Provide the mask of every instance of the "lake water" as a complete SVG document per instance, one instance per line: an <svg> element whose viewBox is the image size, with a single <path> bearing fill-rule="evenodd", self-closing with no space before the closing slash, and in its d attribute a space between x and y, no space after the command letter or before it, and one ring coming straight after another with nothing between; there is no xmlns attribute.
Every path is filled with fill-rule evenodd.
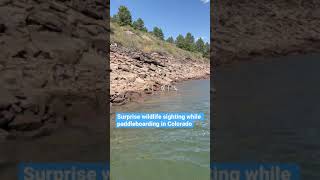
<svg viewBox="0 0 320 180"><path fill-rule="evenodd" d="M320 179L320 69L320 55L305 55L303 56L294 56L269 60L264 60L257 62L246 62L217 68L214 83L217 93L213 104L215 111L213 125L214 129L212 135L214 138L212 145L213 155L214 160L220 162L262 162L285 163L294 163L300 166L303 180L313 180Z"/></svg>
<svg viewBox="0 0 320 180"><path fill-rule="evenodd" d="M116 180L206 180L210 179L209 162L210 164L210 127L209 123L210 117L210 80L191 80L176 85L177 91L171 91L150 97L142 103L130 103L126 105L117 107L112 107L111 112L163 112L204 112L206 117L206 121L197 123L196 127L192 129L114 129L114 114L112 115L111 142L111 179Z"/></svg>

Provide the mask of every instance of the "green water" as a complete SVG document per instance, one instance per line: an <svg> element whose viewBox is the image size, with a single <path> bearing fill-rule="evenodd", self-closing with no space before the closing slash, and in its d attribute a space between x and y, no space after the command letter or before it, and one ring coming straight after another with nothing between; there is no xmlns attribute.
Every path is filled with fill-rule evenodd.
<svg viewBox="0 0 320 180"><path fill-rule="evenodd" d="M114 180L210 180L210 174L209 168L210 158L210 136L209 132L210 128L209 122L210 118L210 101L209 94L210 80L192 80L176 85L178 91L171 91L150 97L142 103L132 103L119 107L112 107L112 113L119 111L136 112L204 112L206 116L206 121L202 122L198 122L194 129L114 129L114 114L112 115L111 144L111 179Z"/></svg>

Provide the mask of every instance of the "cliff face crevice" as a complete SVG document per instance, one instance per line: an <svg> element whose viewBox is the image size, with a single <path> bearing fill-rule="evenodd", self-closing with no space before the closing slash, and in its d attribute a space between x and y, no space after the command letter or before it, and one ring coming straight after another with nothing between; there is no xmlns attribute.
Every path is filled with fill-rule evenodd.
<svg viewBox="0 0 320 180"><path fill-rule="evenodd" d="M237 61L250 60L256 57L285 56L291 54L300 54L318 52L320 51L320 2L313 0L256 0L258 1L242 0L237 1L229 0L217 1L212 2L211 21L211 31L212 57L215 65L230 63Z"/></svg>

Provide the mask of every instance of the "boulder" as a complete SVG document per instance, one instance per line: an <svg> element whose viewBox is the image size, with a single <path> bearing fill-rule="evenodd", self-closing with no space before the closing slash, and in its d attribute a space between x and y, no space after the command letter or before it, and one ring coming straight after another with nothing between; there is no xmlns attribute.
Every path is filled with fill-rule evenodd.
<svg viewBox="0 0 320 180"><path fill-rule="evenodd" d="M137 63L134 65L140 68L143 68L143 65L138 63Z"/></svg>
<svg viewBox="0 0 320 180"><path fill-rule="evenodd" d="M141 78L139 77L135 79L135 83L145 83L145 81Z"/></svg>
<svg viewBox="0 0 320 180"><path fill-rule="evenodd" d="M31 107L36 105L31 101L28 99L23 99L25 100L20 100L20 106L21 108L26 109L30 108L33 109Z"/></svg>
<svg viewBox="0 0 320 180"><path fill-rule="evenodd" d="M47 122L40 128L32 131L29 134L28 132L28 136L33 138L37 138L45 136L49 136L50 135L59 128L61 128L64 122L64 119L61 117L57 117L53 119L51 119Z"/></svg>
<svg viewBox="0 0 320 180"><path fill-rule="evenodd" d="M119 64L118 69L120 69L126 72L129 72L131 70L127 67L129 66L124 65L120 65Z"/></svg>
<svg viewBox="0 0 320 180"><path fill-rule="evenodd" d="M65 26L61 18L54 14L49 11L33 11L27 18L27 24L30 25L34 24L41 25L46 28L52 31L62 32Z"/></svg>
<svg viewBox="0 0 320 180"><path fill-rule="evenodd" d="M22 112L22 108L15 104L13 104L12 107L11 107L14 112L18 113Z"/></svg>
<svg viewBox="0 0 320 180"><path fill-rule="evenodd" d="M113 103L121 103L125 101L125 98L123 97L117 97L113 99L112 102Z"/></svg>
<svg viewBox="0 0 320 180"><path fill-rule="evenodd" d="M64 12L68 10L68 7L63 4L53 1L51 1L50 4L50 8L51 8L57 11Z"/></svg>
<svg viewBox="0 0 320 180"><path fill-rule="evenodd" d="M153 66L149 66L149 69L152 71L156 71L156 67Z"/></svg>
<svg viewBox="0 0 320 180"><path fill-rule="evenodd" d="M1 112L0 123L0 127L3 127L8 125L8 123L9 123L13 120L15 116L12 112L8 111L3 111Z"/></svg>
<svg viewBox="0 0 320 180"><path fill-rule="evenodd" d="M74 64L78 63L86 46L86 42L83 41L79 39L70 37L65 35L61 35L53 32L41 32L37 33L32 33L31 36L32 40L37 48L38 46L40 50L40 51L45 52L49 54L51 58L55 58L59 63L64 64Z"/></svg>
<svg viewBox="0 0 320 180"><path fill-rule="evenodd" d="M42 125L41 119L42 118L30 111L27 111L22 114L17 115L15 119L11 122L9 124L9 128L21 131L25 131L37 129Z"/></svg>

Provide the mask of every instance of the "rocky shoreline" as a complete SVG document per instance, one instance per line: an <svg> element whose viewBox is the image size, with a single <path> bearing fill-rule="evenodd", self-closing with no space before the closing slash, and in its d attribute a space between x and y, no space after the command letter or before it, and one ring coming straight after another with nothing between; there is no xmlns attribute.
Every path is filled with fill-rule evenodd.
<svg viewBox="0 0 320 180"><path fill-rule="evenodd" d="M182 81L196 79L208 79L210 76L210 65L209 61L186 59L179 59L164 53L146 53L141 51L120 46L116 44L112 44L110 47L110 66L111 70L110 75L110 101L111 105L122 105L132 101L137 101L141 102L145 96L149 96L159 91L166 86L169 86Z"/></svg>

